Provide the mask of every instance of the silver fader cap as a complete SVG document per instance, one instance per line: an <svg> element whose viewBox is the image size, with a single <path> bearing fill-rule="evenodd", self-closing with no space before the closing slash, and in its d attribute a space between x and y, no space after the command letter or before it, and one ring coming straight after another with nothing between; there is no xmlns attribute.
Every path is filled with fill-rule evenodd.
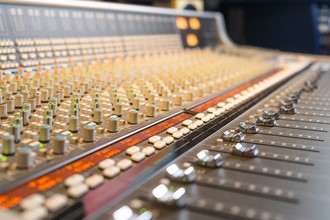
<svg viewBox="0 0 330 220"><path fill-rule="evenodd" d="M92 124L87 124L84 126L83 135L83 141L86 142L92 142L96 140L96 127L94 123Z"/></svg>
<svg viewBox="0 0 330 220"><path fill-rule="evenodd" d="M18 148L17 153L17 165L19 169L24 169L28 168L32 166L35 158L35 154L32 150L32 149L27 146L23 146L25 147Z"/></svg>
<svg viewBox="0 0 330 220"><path fill-rule="evenodd" d="M67 140L66 136L59 134L55 136L53 143L53 148L54 154L65 154L67 151L68 140Z"/></svg>
<svg viewBox="0 0 330 220"><path fill-rule="evenodd" d="M2 141L2 154L6 156L13 155L15 154L15 150L14 135L9 134L5 134L4 136L3 134Z"/></svg>
<svg viewBox="0 0 330 220"><path fill-rule="evenodd" d="M48 143L50 140L50 134L51 128L49 124L42 124L40 127L39 137L39 141L42 143Z"/></svg>
<svg viewBox="0 0 330 220"><path fill-rule="evenodd" d="M174 180L179 182L190 183L195 181L196 177L196 171L194 167L192 166L191 166L180 168L175 164L173 164L166 168L166 175L169 179Z"/></svg>
<svg viewBox="0 0 330 220"><path fill-rule="evenodd" d="M137 124L138 122L138 113L140 112L136 111L138 110L132 109L130 111L129 109L128 116L128 123L133 124Z"/></svg>
<svg viewBox="0 0 330 220"><path fill-rule="evenodd" d="M116 116L110 116L107 123L108 123L108 127L107 125L108 132L114 133L119 131L119 118Z"/></svg>
<svg viewBox="0 0 330 220"><path fill-rule="evenodd" d="M175 188L167 186L164 184L160 184L152 190L152 200L166 206L175 207L183 207L186 203L186 192L185 188L181 187L179 188Z"/></svg>

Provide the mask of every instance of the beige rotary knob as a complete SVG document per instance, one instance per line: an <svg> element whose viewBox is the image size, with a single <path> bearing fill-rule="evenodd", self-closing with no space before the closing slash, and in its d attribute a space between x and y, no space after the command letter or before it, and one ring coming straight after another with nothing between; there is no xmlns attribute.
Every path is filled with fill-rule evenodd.
<svg viewBox="0 0 330 220"><path fill-rule="evenodd" d="M94 123L90 124L86 124L84 127L83 134L83 141L86 142L94 142L96 139L96 127Z"/></svg>
<svg viewBox="0 0 330 220"><path fill-rule="evenodd" d="M110 116L107 123L108 123L108 124L107 128L108 132L114 133L119 131L119 118L116 116Z"/></svg>
<svg viewBox="0 0 330 220"><path fill-rule="evenodd" d="M137 124L138 122L138 113L140 112L136 111L138 110L132 109L130 111L129 109L128 116L128 123L133 124Z"/></svg>
<svg viewBox="0 0 330 220"><path fill-rule="evenodd" d="M67 150L68 141L64 135L59 134L57 135L56 135L53 141L53 150L54 154L64 154L68 151Z"/></svg>

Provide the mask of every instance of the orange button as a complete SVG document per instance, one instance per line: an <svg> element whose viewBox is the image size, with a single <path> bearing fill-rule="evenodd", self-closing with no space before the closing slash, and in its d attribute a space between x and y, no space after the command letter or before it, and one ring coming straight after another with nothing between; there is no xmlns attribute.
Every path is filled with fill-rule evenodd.
<svg viewBox="0 0 330 220"><path fill-rule="evenodd" d="M199 40L196 34L190 33L191 34L187 34L186 39L187 45L191 47L196 46L198 45L199 41Z"/></svg>

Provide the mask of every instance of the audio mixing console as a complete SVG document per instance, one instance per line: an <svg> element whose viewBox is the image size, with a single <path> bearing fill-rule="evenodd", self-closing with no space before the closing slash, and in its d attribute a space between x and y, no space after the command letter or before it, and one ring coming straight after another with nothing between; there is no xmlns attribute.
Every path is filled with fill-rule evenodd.
<svg viewBox="0 0 330 220"><path fill-rule="evenodd" d="M330 81L330 63L306 55L290 54L271 50L235 45L227 36L221 13L193 12L83 1L67 1L60 3L27 0L23 1L0 1L0 140L0 219L117 219L328 219L327 208L330 204L328 147L330 123L330 96L327 86Z"/></svg>

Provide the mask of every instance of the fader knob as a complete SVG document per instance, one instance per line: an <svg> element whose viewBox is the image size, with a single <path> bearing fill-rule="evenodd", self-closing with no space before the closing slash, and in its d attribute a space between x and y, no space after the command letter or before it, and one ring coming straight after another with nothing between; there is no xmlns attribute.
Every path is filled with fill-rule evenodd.
<svg viewBox="0 0 330 220"><path fill-rule="evenodd" d="M74 133L78 132L79 126L79 117L77 116L72 116L70 117L69 126L69 131L70 131Z"/></svg>
<svg viewBox="0 0 330 220"><path fill-rule="evenodd" d="M138 122L138 111L134 109L131 109L128 114L128 123L133 124L137 124Z"/></svg>
<svg viewBox="0 0 330 220"><path fill-rule="evenodd" d="M116 116L110 116L108 120L108 132L109 132L113 133L118 132L119 128L119 118Z"/></svg>
<svg viewBox="0 0 330 220"><path fill-rule="evenodd" d="M50 134L51 128L49 124L42 124L40 127L39 137L39 141L43 143L48 143L50 140Z"/></svg>
<svg viewBox="0 0 330 220"><path fill-rule="evenodd" d="M4 136L3 134L2 141L2 154L6 156L7 156L15 154L15 149L14 136L10 134L5 134Z"/></svg>
<svg viewBox="0 0 330 220"><path fill-rule="evenodd" d="M33 164L35 156L35 154L32 150L32 149L27 146L26 146L19 148L17 151L17 164L18 168L23 169L25 169L31 167Z"/></svg>
<svg viewBox="0 0 330 220"><path fill-rule="evenodd" d="M95 124L87 124L84 126L83 137L83 141L86 142L92 142L96 140L96 133Z"/></svg>
<svg viewBox="0 0 330 220"><path fill-rule="evenodd" d="M53 144L53 148L54 154L65 154L67 151L67 146L68 142L66 138L66 136L59 134L55 136Z"/></svg>

